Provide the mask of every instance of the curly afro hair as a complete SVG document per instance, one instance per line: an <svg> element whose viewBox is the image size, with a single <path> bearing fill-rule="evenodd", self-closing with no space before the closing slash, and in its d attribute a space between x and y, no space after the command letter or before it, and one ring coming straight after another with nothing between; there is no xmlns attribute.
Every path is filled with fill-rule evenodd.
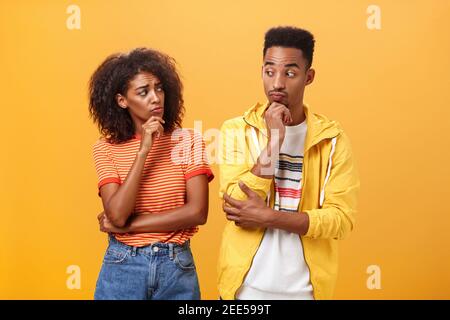
<svg viewBox="0 0 450 320"><path fill-rule="evenodd" d="M119 107L116 98L117 94L125 95L131 80L138 74L142 72L149 72L160 80L165 93L164 112L163 119L165 120L164 131L169 132L181 127L182 119L184 115L184 102L182 93L183 89L182 83L176 69L176 63L174 59L167 55L152 49L144 48L137 48L127 53L118 53L110 55L96 70L89 81L89 112L91 117L101 133L110 143L121 143L131 139L134 135L136 129L128 110Z"/></svg>
<svg viewBox="0 0 450 320"><path fill-rule="evenodd" d="M268 48L276 46L288 48L292 48L301 49L303 56L307 61L307 70L312 66L314 47L315 41L314 37L309 31L302 29L290 26L286 26L284 27L275 27L270 29L266 32L265 37L263 52L264 57Z"/></svg>

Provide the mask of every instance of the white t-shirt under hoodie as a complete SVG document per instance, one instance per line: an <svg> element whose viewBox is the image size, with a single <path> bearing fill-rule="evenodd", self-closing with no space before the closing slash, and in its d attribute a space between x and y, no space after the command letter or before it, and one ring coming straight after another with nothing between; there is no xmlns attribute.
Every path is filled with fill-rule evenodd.
<svg viewBox="0 0 450 320"><path fill-rule="evenodd" d="M304 258L302 243L298 234L279 229L271 229L267 228L262 241L243 284L236 294L236 298L242 300L260 299L265 300L313 300L313 290L310 280L309 269ZM305 121L298 125L286 127L285 139L280 149L279 159L275 171L275 196L274 209L286 212L297 213L302 191L303 150L307 127Z"/></svg>

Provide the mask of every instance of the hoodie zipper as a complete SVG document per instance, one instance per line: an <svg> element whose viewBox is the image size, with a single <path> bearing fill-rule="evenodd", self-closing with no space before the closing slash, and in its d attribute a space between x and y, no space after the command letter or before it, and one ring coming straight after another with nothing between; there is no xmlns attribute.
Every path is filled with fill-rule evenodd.
<svg viewBox="0 0 450 320"><path fill-rule="evenodd" d="M313 145L310 146L308 150L304 153L304 158L302 174L302 196L300 200L299 209L300 207L300 212L302 212L303 198L303 191L305 186L306 180L306 163L305 159L307 159L306 157L306 153L308 152L311 147L319 143L324 140L329 139L333 141L333 139L336 139L336 135L335 137L331 137L323 138ZM307 261L306 257L303 243L302 236L299 236L302 244L305 260L305 262L308 267L310 276L310 282L313 288L313 294L315 299L316 299L315 295L315 291L313 283L311 280L311 269ZM320 193L321 194L324 189L327 182L327 178L326 176L324 183L323 188ZM330 154L330 158L331 158L334 152L334 146L332 146L332 149ZM330 161L328 165L331 165ZM321 208L322 204L320 204ZM320 203L320 198L319 201Z"/></svg>
<svg viewBox="0 0 450 320"><path fill-rule="evenodd" d="M255 255L252 257L250 265L246 268L247 270L241 279L239 286L238 285L234 291L234 298L236 298L236 293L238 289L242 286L247 275L250 270L252 264L258 250L264 238L265 233L265 229L263 235L261 238L255 252ZM300 241L302 246L305 263L307 265L310 277L310 281L313 291L313 295L314 299L316 299L314 286L311 280L311 269L307 261L306 262L306 257L304 251L304 247L302 237L303 236L299 235ZM302 179L302 191L303 189L305 184L306 170L305 161L303 162ZM258 129L259 132L259 130L260 129L256 128L250 124L244 119L243 119L246 124L250 126L253 130ZM301 209L302 207L303 199L303 195L300 199L300 203L299 205ZM260 149L260 147L258 144L257 148ZM304 155L304 159L305 159L305 157L306 152Z"/></svg>
<svg viewBox="0 0 450 320"><path fill-rule="evenodd" d="M236 289L234 289L234 299L236 299L236 294L239 289L240 288L241 288L244 283L244 281L251 268L251 266L258 250L264 238L265 233L265 229L263 233L263 234L256 249L255 253L252 258L251 261L250 265L246 267L247 271L244 274L242 278L241 279L239 286L236 287Z"/></svg>
<svg viewBox="0 0 450 320"><path fill-rule="evenodd" d="M302 195L300 199L299 207L300 209L299 213L300 213L302 209L303 199L303 191L305 186L306 178L306 154L307 151L303 154L304 158L302 169ZM306 257L304 244L301 235L299 235L300 241L302 246L305 263L307 265L309 273L310 281L313 291L313 296L316 301L316 297L314 285L311 278L311 269L309 264L307 261Z"/></svg>

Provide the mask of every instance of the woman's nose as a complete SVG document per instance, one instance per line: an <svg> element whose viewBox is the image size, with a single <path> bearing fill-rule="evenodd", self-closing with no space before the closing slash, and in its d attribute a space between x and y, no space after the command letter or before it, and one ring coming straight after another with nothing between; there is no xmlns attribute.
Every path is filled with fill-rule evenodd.
<svg viewBox="0 0 450 320"><path fill-rule="evenodd" d="M151 94L151 95L150 99L152 103L158 103L160 102L160 98L155 90L152 90L150 94Z"/></svg>

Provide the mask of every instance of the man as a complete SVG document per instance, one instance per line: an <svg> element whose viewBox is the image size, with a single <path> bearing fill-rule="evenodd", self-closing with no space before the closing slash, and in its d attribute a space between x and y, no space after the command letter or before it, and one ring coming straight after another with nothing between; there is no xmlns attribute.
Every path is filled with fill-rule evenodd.
<svg viewBox="0 0 450 320"><path fill-rule="evenodd" d="M218 267L219 277L219 290L221 299L331 299L337 275L338 259L338 240L345 238L353 228L359 182L348 139L338 123L318 114L313 113L303 101L305 87L314 81L315 71L311 68L315 41L311 32L293 27L276 27L266 32L263 54L262 78L268 102L264 104L256 104L242 116L226 121L221 128L220 194L224 201L223 209L228 220L223 235Z"/></svg>

